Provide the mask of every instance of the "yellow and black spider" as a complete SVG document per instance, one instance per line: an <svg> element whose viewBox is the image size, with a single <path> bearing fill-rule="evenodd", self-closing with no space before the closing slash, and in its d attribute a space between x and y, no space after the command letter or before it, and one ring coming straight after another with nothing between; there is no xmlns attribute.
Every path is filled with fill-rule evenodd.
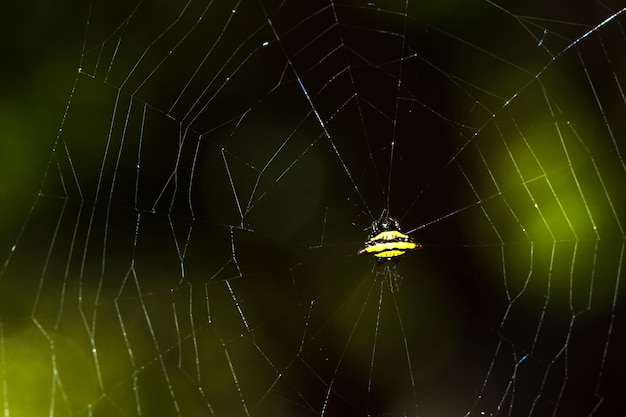
<svg viewBox="0 0 626 417"><path fill-rule="evenodd" d="M373 255L376 259L379 266L387 261L392 260L397 263L400 256L404 255L407 251L415 250L419 250L423 248L422 244L414 242L414 239L400 231L399 222L394 218L388 216L385 209L379 219L375 220L370 227L372 231L368 237L364 247L357 251L358 255Z"/></svg>

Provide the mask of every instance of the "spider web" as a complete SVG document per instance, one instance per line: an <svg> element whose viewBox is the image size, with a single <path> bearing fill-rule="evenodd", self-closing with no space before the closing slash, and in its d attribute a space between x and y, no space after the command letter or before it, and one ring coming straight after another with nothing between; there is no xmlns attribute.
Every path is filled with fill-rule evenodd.
<svg viewBox="0 0 626 417"><path fill-rule="evenodd" d="M5 416L371 415L376 416L594 416L623 414L625 326L622 274L626 235L624 229L624 50L623 7L593 2L573 8L562 2L510 5L490 1L450 2L436 6L414 1L258 1L123 3L92 1L86 11L74 5L65 18L82 13L83 36L68 34L69 43L83 42L72 54L75 75L57 133L38 143L49 156L47 165L34 176L12 165L8 174L33 201L4 214L0 282L0 399ZM355 254L368 235L367 227L386 210L425 249L383 266Z"/></svg>

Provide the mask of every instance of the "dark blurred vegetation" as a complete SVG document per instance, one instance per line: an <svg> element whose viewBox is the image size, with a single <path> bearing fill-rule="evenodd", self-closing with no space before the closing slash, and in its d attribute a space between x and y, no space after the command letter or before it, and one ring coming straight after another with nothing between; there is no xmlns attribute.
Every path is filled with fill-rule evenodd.
<svg viewBox="0 0 626 417"><path fill-rule="evenodd" d="M0 67L0 77L2 84L0 91L0 202L0 234L1 250L6 254L19 228L23 223L37 193L62 119L76 73L88 6L82 2L25 1L3 4L3 23L0 27L2 46L3 63Z"/></svg>
<svg viewBox="0 0 626 417"><path fill-rule="evenodd" d="M254 415L319 415L332 380L329 414L415 412L415 400L424 415L460 416L476 402L475 412L497 413L518 360L533 349L527 368L516 377L517 403L510 409L528 411L547 369L558 368L561 378L545 380L536 415L554 405L566 374L573 382L563 400L566 415L588 415L598 394L607 396L606 407L624 410L617 394L624 321L618 320L608 356L602 352L622 262L623 174L606 126L613 128L623 151L622 105L612 88L609 67L623 71L623 36L617 24L552 62L548 51L558 52L610 14L607 3L505 2L500 10L484 1L408 2L410 19L404 20L404 2L378 1L371 8L337 8L344 41L355 54L325 56L338 43L335 36L315 38L334 15L316 12L325 2L286 2L276 14L277 1L264 3L282 40L278 46L269 27L253 32L266 19L255 3L243 3L222 35L232 6L218 5L179 46L206 4L192 2L180 25L164 31L182 8L178 2L146 2L134 13L135 3L93 2L82 70L67 119L63 119L77 73L89 8L88 2L20 2L4 5L2 87L0 102L0 262L7 258L28 215L34 210L0 285L0 334L5 358L0 378L8 383L10 415L35 415L52 408L56 415L134 415L139 400L142 415L244 414L243 401ZM363 230L384 207L391 134L397 138L390 199L406 230L442 218L414 234L427 248L388 271L404 276L399 294L384 290L382 269L371 273L372 264L353 255L367 233ZM257 187L253 210L242 220L233 195L233 182L244 211L251 191ZM216 38L224 38L189 86L185 84ZM586 200L581 200L560 140L565 141ZM323 132L297 81L304 84L328 130ZM46 169L60 127L72 161L61 148ZM591 77L607 111L606 121L599 112L586 76ZM500 323L512 304L505 294L505 283L512 294L525 290L504 324ZM372 107L342 107L354 91ZM584 310L593 292L592 310L572 327L572 317ZM591 161L597 162L611 200L605 197ZM178 161L177 187L164 184ZM477 139L456 158L452 156L478 131ZM140 190L135 194L136 166L141 158ZM566 337L568 358L556 355ZM524 29L512 14L529 17ZM485 398L476 400L487 375ZM397 14L376 13L375 7L401 12ZM346 78L346 60L355 71Z"/></svg>

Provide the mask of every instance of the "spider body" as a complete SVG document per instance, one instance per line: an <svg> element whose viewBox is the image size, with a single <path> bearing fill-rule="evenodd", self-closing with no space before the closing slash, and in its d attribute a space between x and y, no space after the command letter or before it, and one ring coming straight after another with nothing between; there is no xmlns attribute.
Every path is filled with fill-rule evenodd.
<svg viewBox="0 0 626 417"><path fill-rule="evenodd" d="M395 219L386 215L384 210L381 217L373 222L370 227L372 231L364 245L366 245L358 251L358 255L371 255L376 258L378 265L391 260L397 263L400 257L408 251L415 250L419 250L423 247L420 243L416 243L414 239L400 231L399 222Z"/></svg>

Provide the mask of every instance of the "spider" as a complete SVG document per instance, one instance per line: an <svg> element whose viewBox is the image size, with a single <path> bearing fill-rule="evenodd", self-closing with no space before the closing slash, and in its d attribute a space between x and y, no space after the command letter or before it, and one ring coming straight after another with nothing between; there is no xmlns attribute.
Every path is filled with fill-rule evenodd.
<svg viewBox="0 0 626 417"><path fill-rule="evenodd" d="M410 250L419 250L423 248L422 244L415 242L413 238L401 232L399 222L394 218L387 215L386 210L384 210L379 219L374 220L370 227L371 231L366 242L364 247L357 252L358 255L372 255L376 258L378 266L387 261L393 261L397 264L400 257Z"/></svg>

